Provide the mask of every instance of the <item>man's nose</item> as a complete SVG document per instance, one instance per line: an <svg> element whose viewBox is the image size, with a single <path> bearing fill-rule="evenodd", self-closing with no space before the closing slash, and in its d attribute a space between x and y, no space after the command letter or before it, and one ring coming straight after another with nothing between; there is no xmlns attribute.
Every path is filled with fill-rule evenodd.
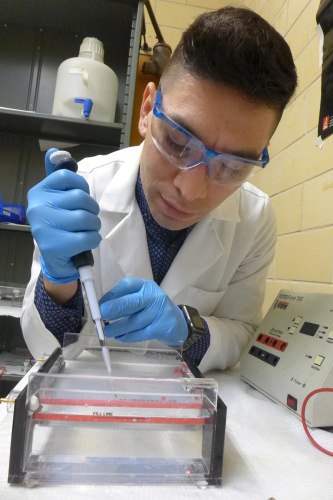
<svg viewBox="0 0 333 500"><path fill-rule="evenodd" d="M182 197L188 201L192 201L196 199L202 199L207 196L209 180L207 173L207 165L203 163L195 167L186 169L179 170L177 174L174 179L174 184L180 192Z"/></svg>

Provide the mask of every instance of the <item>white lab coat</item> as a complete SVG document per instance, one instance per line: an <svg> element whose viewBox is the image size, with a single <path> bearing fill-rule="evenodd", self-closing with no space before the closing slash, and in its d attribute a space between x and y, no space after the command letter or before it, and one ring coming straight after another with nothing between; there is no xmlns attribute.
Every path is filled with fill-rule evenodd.
<svg viewBox="0 0 333 500"><path fill-rule="evenodd" d="M224 369L236 363L261 317L261 308L264 294L267 269L273 257L275 241L275 219L267 196L247 182L193 228L173 262L160 286L176 304L186 304L197 308L209 325L211 337L210 346L199 367L204 372L210 369ZM97 292L100 297L113 287L123 276L134 276L146 279L153 279L144 224L135 196L135 188L142 146L117 151L109 155L88 158L80 162L79 171L88 181L91 194L100 205L102 243L94 252L95 265L94 269ZM24 301L21 322L24 336L31 353L37 358L50 353L60 344L45 327L34 304L34 287L40 271L38 248L34 253L31 279L28 285ZM93 331L92 321L88 319L81 332Z"/></svg>

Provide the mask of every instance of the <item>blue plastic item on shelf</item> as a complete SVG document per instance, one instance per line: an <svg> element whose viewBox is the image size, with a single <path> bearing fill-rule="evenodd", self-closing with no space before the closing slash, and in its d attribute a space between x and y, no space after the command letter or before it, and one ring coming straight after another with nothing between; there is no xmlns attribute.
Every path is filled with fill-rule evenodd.
<svg viewBox="0 0 333 500"><path fill-rule="evenodd" d="M7 204L3 203L0 196L0 222L4 222L20 224L25 224L26 218L25 212L25 208L23 205L11 204Z"/></svg>

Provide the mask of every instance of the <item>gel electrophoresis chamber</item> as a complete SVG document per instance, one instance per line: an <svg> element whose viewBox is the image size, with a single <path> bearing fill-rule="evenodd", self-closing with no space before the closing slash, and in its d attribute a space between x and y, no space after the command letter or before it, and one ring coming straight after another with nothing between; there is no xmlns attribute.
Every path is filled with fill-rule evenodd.
<svg viewBox="0 0 333 500"><path fill-rule="evenodd" d="M54 352L37 373L31 373L28 384L16 400L14 416L8 482L13 483L22 483L28 486L48 483L193 483L200 486L221 484L223 451L226 416L226 407L219 398L216 380L196 377L177 352L169 350L114 349L110 351L112 362L112 376L106 375L100 349L96 347L84 350L76 360L65 360L60 349Z"/></svg>

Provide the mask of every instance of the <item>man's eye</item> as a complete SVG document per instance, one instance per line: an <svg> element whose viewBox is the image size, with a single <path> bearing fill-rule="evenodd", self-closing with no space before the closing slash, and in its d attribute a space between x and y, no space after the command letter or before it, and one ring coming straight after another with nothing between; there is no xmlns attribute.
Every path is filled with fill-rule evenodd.
<svg viewBox="0 0 333 500"><path fill-rule="evenodd" d="M221 162L220 165L220 169L224 172L231 174L229 175L234 175L235 173L239 172L239 170L234 168L234 167L229 164L225 162Z"/></svg>
<svg viewBox="0 0 333 500"><path fill-rule="evenodd" d="M181 154L186 146L186 144L175 142L175 140L168 135L166 138L166 142L168 146L168 148L173 150L176 153Z"/></svg>
<svg viewBox="0 0 333 500"><path fill-rule="evenodd" d="M242 168L236 168L235 166L231 166L228 162L220 162L217 164L216 162L214 165L215 168L213 169L216 176L223 178L237 179L241 177L242 177L244 172Z"/></svg>
<svg viewBox="0 0 333 500"><path fill-rule="evenodd" d="M240 169L236 169L231 167L227 165L225 165L224 168L226 173L231 177L237 178L241 176L242 176L242 170Z"/></svg>

